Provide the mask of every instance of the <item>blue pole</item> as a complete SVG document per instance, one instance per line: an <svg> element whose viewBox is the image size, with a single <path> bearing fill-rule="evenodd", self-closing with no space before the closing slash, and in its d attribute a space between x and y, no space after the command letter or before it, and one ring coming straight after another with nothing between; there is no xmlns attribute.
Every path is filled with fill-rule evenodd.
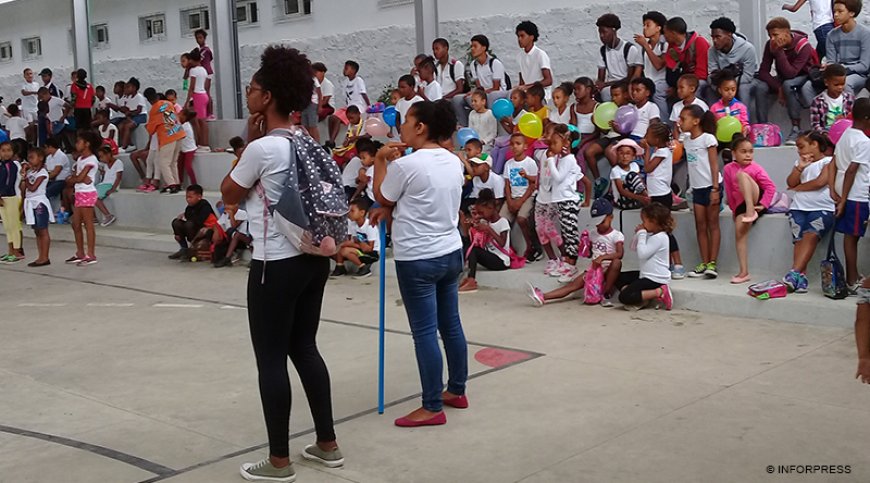
<svg viewBox="0 0 870 483"><path fill-rule="evenodd" d="M384 411L385 399L384 393L385 343L385 282L386 260L386 236L387 228L386 223L383 219L379 224L380 248L379 273L379 355L378 378L378 413L383 415Z"/></svg>

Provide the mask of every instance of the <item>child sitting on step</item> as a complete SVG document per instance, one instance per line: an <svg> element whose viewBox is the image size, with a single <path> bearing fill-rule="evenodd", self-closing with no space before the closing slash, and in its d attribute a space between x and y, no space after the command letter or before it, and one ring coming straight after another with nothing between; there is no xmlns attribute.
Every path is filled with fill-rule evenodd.
<svg viewBox="0 0 870 483"><path fill-rule="evenodd" d="M636 249L640 265L640 271L621 272L614 286L620 289L619 300L626 310L638 310L648 306L650 302L656 301L667 310L671 310L673 301L669 285L670 280L669 259L669 246L668 233L674 230L674 222L669 209L658 203L651 203L641 210L641 223L636 227L635 240Z"/></svg>

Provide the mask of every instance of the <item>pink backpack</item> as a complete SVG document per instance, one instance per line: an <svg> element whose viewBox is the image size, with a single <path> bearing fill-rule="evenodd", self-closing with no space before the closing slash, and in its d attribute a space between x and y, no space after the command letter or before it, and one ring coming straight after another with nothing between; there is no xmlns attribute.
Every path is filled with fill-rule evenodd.
<svg viewBox="0 0 870 483"><path fill-rule="evenodd" d="M780 146L782 143L781 131L778 125L771 123L764 123L762 124L754 124L750 126L750 140L755 147L773 147Z"/></svg>
<svg viewBox="0 0 870 483"><path fill-rule="evenodd" d="M591 258L591 243L588 230L584 230L581 234L579 242L579 246L578 255L583 258Z"/></svg>
<svg viewBox="0 0 870 483"><path fill-rule="evenodd" d="M465 254L465 259L467 260L472 248L476 246L485 249L487 244L492 240L485 233L474 228L469 229L469 235L471 239L471 243ZM511 246L506 250L497 243L492 243L496 248L504 254L508 256L510 261L510 269L523 269L527 261L524 257L518 256Z"/></svg>
<svg viewBox="0 0 870 483"><path fill-rule="evenodd" d="M584 289L584 304L587 304L591 305L600 303L603 299L604 271L600 264L596 266L591 266L586 272L584 280L585 284Z"/></svg>
<svg viewBox="0 0 870 483"><path fill-rule="evenodd" d="M748 295L759 300L765 300L775 298L785 298L788 292L787 287L785 284L777 280L769 280L767 281L753 284L748 287Z"/></svg>

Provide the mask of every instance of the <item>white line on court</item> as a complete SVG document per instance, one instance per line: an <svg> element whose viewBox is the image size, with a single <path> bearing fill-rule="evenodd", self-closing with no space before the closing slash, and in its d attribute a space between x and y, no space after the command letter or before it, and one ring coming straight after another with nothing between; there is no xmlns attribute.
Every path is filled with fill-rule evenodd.
<svg viewBox="0 0 870 483"><path fill-rule="evenodd" d="M18 306L21 307L62 307L68 305L65 303L19 303Z"/></svg>
<svg viewBox="0 0 870 483"><path fill-rule="evenodd" d="M155 303L152 307L161 308L201 308L205 305L201 304L188 304L166 303Z"/></svg>
<svg viewBox="0 0 870 483"><path fill-rule="evenodd" d="M220 307L220 309L233 310L247 310L246 307L242 307L229 305L224 305Z"/></svg>
<svg viewBox="0 0 870 483"><path fill-rule="evenodd" d="M136 304L132 303L90 303L86 304L89 307L132 307Z"/></svg>

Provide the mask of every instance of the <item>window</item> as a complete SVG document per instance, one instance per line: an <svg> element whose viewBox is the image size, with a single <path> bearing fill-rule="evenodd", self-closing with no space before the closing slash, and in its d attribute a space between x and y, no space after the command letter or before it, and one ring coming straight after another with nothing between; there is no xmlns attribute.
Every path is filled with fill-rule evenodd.
<svg viewBox="0 0 870 483"><path fill-rule="evenodd" d="M12 60L12 46L11 42L2 42L0 45L0 62L7 62Z"/></svg>
<svg viewBox="0 0 870 483"><path fill-rule="evenodd" d="M188 37L193 36L195 31L200 29L209 30L210 28L210 19L208 7L204 6L202 6L189 9L181 10L181 35Z"/></svg>
<svg viewBox="0 0 870 483"><path fill-rule="evenodd" d="M107 24L102 24L91 25L91 43L93 47L98 49L103 48L107 48L109 45L109 33Z"/></svg>
<svg viewBox="0 0 870 483"><path fill-rule="evenodd" d="M286 17L293 17L303 15L311 15L311 0L278 0L279 2L281 16Z"/></svg>
<svg viewBox="0 0 870 483"><path fill-rule="evenodd" d="M161 13L142 17L139 18L140 41L164 40L166 39L165 28L165 15Z"/></svg>
<svg viewBox="0 0 870 483"><path fill-rule="evenodd" d="M240 0L237 2L236 13L236 18L239 25L254 25L258 23L258 6L255 0Z"/></svg>
<svg viewBox="0 0 870 483"><path fill-rule="evenodd" d="M25 60L35 60L41 58L42 53L41 46L41 41L40 37L32 37L30 38L26 38L22 40L22 58Z"/></svg>

